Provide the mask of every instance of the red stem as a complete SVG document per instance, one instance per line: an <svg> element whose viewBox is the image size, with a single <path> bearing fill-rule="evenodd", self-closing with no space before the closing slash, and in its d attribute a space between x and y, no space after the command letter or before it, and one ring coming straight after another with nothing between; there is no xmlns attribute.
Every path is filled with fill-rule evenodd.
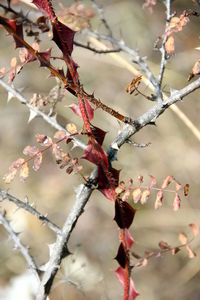
<svg viewBox="0 0 200 300"><path fill-rule="evenodd" d="M125 234L125 229L120 229L120 238L124 248L126 255L126 263L124 269L124 291L123 300L128 300L129 298L130 279L130 271L129 273L130 268L130 266L129 268L130 262L129 255L127 245Z"/></svg>

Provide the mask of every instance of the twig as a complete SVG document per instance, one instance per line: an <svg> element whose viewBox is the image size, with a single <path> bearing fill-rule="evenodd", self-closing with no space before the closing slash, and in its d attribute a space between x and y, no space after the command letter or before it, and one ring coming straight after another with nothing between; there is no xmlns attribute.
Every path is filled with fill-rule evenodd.
<svg viewBox="0 0 200 300"><path fill-rule="evenodd" d="M33 258L30 254L27 248L27 247L24 246L19 237L17 233L14 232L8 220L6 219L5 214L0 212L0 222L8 232L9 236L14 242L16 248L19 249L19 250L24 257L29 267L34 273L39 282L40 280L38 273L38 270L35 262Z"/></svg>
<svg viewBox="0 0 200 300"><path fill-rule="evenodd" d="M44 215L37 211L33 206L28 203L28 201L24 202L25 201L20 200L14 196L5 191L0 188L0 201L6 200L6 199L13 203L19 208L21 208L27 211L38 218L41 221L45 224L47 224L49 228L58 234L61 234L61 231L59 227L51 221Z"/></svg>
<svg viewBox="0 0 200 300"><path fill-rule="evenodd" d="M97 54L104 54L113 53L120 52L121 50L120 48L112 49L104 50L100 50L90 46L90 43L87 44L87 45L80 43L76 41L75 40L74 45L75 45L82 48L86 49L93 52Z"/></svg>
<svg viewBox="0 0 200 300"><path fill-rule="evenodd" d="M97 0L91 0L91 3L92 1L94 7L97 11L99 15L100 19L102 23L106 29L108 33L108 35L112 37L112 31L107 21L104 16L104 11L102 7L102 6L99 5L96 1Z"/></svg>
<svg viewBox="0 0 200 300"><path fill-rule="evenodd" d="M0 80L0 85L5 89L12 95L18 99L21 103L26 105L29 109L31 113L32 110L34 112L36 116L40 116L41 117L49 124L53 127L58 130L63 130L66 132L67 136L71 135L65 128L58 124L55 118L56 117L51 117L48 115L37 109L32 105L28 103L28 100L24 97L23 97L21 93L20 93L15 89L1 79ZM75 137L72 137L72 139L74 143L75 146L79 147L84 150L86 149L86 145L80 140Z"/></svg>
<svg viewBox="0 0 200 300"><path fill-rule="evenodd" d="M161 47L160 49L161 53L161 57L160 70L158 78L158 84L159 88L161 87L163 79L165 69L167 61L167 54L166 50L165 45L167 41L167 32L171 18L171 0L166 0L164 1L166 8L166 14L167 18L165 27L165 31Z"/></svg>

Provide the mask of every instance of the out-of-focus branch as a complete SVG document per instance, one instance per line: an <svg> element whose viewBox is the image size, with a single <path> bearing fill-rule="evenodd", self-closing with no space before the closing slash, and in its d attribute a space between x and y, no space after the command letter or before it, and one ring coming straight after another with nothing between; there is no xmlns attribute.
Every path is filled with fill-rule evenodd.
<svg viewBox="0 0 200 300"><path fill-rule="evenodd" d="M4 227L8 233L10 238L14 241L15 246L21 253L24 257L29 267L34 273L39 282L40 280L38 273L38 270L35 262L33 258L30 254L27 248L27 247L24 246L19 237L17 233L15 233L11 226L9 221L7 220L5 212L4 213L0 212L0 222Z"/></svg>
<svg viewBox="0 0 200 300"><path fill-rule="evenodd" d="M10 93L10 95L16 98L23 104L25 104L28 108L30 112L34 112L36 116L40 116L41 117L49 124L57 130L64 130L69 137L70 134L65 128L58 124L55 117L51 117L43 112L39 110L29 103L27 99L19 92L14 88L1 79L0 80L0 85L6 90ZM80 140L75 137L71 137L73 142L75 146L79 147L84 150L86 149L86 145Z"/></svg>
<svg viewBox="0 0 200 300"><path fill-rule="evenodd" d="M48 227L57 234L60 234L61 232L60 228L55 224L48 219L47 216L44 215L37 211L33 206L28 203L28 201L23 201L19 199L7 192L1 189L0 190L0 201L8 200L8 201L12 202L19 208L21 208L27 211L36 217L45 224L47 224Z"/></svg>

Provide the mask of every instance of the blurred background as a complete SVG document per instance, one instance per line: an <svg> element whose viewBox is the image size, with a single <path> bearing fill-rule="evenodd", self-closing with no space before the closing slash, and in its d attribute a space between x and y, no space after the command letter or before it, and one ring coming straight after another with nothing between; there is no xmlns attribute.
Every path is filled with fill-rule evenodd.
<svg viewBox="0 0 200 300"><path fill-rule="evenodd" d="M158 249L158 242L163 240L174 246L179 245L178 233L184 231L191 237L190 223L200 224L199 180L200 170L200 161L199 142L183 123L169 108L157 121L155 126L147 126L132 138L137 143L152 143L147 147L142 149L126 144L118 152L118 161L114 163L114 167L121 170L120 179L126 182L130 178L136 179L138 175L144 175L145 183L149 182L149 174L156 176L159 187L166 175L173 175L181 184L190 183L189 199L182 197L181 208L178 212L174 212L172 207L173 197L170 193L165 193L163 207L158 210L153 209L156 194L152 193L146 206L135 205L137 212L132 226L130 230L136 242L133 246L133 251L143 256L144 252ZM118 266L117 262L113 259L116 255L119 243L117 226L113 220L115 206L96 190L92 195L70 238L69 249L73 254L62 261L61 268L56 277L50 297L51 300L68 299L122 299L123 291L113 272ZM75 201L75 189L84 180L78 175L68 175L56 165L55 160L49 151L45 153L41 169L36 173L32 169L26 183L21 183L18 177L8 186L1 180L12 162L23 155L23 148L28 145L36 145L35 134L39 133L53 136L56 131L40 118L36 118L28 124L29 112L27 107L14 98L7 103L8 93L0 86L0 187L22 200L27 197L41 213L47 214L52 221L61 227ZM141 300L200 299L200 256L199 237L190 245L197 255L194 259L189 259L184 249L174 256L170 253L150 259L147 266L133 269L132 276ZM155 41L164 33L165 19L165 8L162 1L158 1L151 14L148 9L143 9L144 0L102 1L97 1L104 9L105 16L115 38L123 39L130 48L138 49L141 56L146 56L149 65L155 76L159 74L160 52L154 49ZM133 78L132 74L107 55L96 54L76 46L73 53L74 60L80 65L79 72L81 81L88 92L95 92L96 97L109 106L134 119L138 117L154 104L139 96L127 95L126 88ZM31 299L37 287L21 254L14 250L14 245L1 225L0 232L0 299ZM168 62L163 83L163 89L168 95L170 88L179 89L188 84L187 79L195 62L199 59L200 52L194 49L200 46L199 35L199 18L191 17L190 22L181 32L175 35L175 53ZM30 247L30 251L39 266L47 262L49 255L49 247L55 240L55 234L34 217L6 201L2 201L0 209L5 209L15 231L20 233L21 241ZM48 78L49 72L34 62L26 66L14 81L14 85L29 101L36 92L44 98L57 84L56 79ZM104 144L105 150L123 126L115 119L99 109L95 113L93 124L108 132ZM78 129L82 129L82 121L67 107L72 103L76 103L76 99L69 93L65 93L64 98L56 105L57 121L64 126L70 122L75 123ZM1 27L0 34L0 68L10 69L10 60L18 55L11 37ZM178 106L200 130L199 115L200 111L199 90L183 100ZM172 2L172 12L177 12L177 17L186 9L195 9L199 11L199 6L191 0L177 0ZM91 1L80 1L96 15L91 20L91 28L104 33L105 31L99 20L98 14ZM53 55L60 55L47 32L41 38L41 51L53 46ZM33 18L38 13L19 1L15 1L14 9L29 12L29 17ZM62 0L54 2L57 13L63 13L63 7L69 7L75 2ZM74 157L81 157L82 151L69 144L62 147ZM89 175L94 165L80 159L84 175ZM86 34L76 34L76 41L87 42ZM141 84L141 91L150 95L149 87ZM131 63L132 58L122 52L121 55ZM48 105L41 110L48 112L50 106ZM34 41L32 37L27 37L30 44ZM81 140L88 141L85 137L80 136Z"/></svg>

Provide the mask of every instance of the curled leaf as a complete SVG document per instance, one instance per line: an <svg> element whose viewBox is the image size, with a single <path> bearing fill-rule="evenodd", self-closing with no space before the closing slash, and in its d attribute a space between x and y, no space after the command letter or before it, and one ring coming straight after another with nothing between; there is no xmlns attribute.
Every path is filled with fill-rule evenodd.
<svg viewBox="0 0 200 300"><path fill-rule="evenodd" d="M164 181L163 180L162 187L160 188L164 189L167 188L174 179L173 176L167 176Z"/></svg>
<svg viewBox="0 0 200 300"><path fill-rule="evenodd" d="M186 184L184 187L184 195L187 197L189 193L189 184Z"/></svg>
<svg viewBox="0 0 200 300"><path fill-rule="evenodd" d="M66 128L69 133L72 134L72 135L77 133L78 132L77 129L76 125L72 123L70 123L66 125Z"/></svg>
<svg viewBox="0 0 200 300"><path fill-rule="evenodd" d="M182 232L180 233L179 233L178 237L181 244L183 245L187 244L188 240L188 238L186 234L187 233Z"/></svg>
<svg viewBox="0 0 200 300"><path fill-rule="evenodd" d="M150 178L150 189L156 185L156 178L154 176L150 175L149 174Z"/></svg>
<svg viewBox="0 0 200 300"><path fill-rule="evenodd" d="M66 132L64 130L61 130L57 131L54 135L54 139L56 139L60 140L65 138L66 136Z"/></svg>
<svg viewBox="0 0 200 300"><path fill-rule="evenodd" d="M25 147L23 151L24 156L25 155L32 156L36 155L39 151L39 149L35 146L29 146L29 145Z"/></svg>
<svg viewBox="0 0 200 300"><path fill-rule="evenodd" d="M164 250L168 250L171 249L171 248L168 243L164 242L165 241L160 241L159 244L160 249Z"/></svg>
<svg viewBox="0 0 200 300"><path fill-rule="evenodd" d="M24 159L22 158L21 158L17 159L17 160L13 162L9 168L9 172L5 175L4 175L3 179L6 184L9 184L15 177L17 173L17 171L24 162Z"/></svg>

